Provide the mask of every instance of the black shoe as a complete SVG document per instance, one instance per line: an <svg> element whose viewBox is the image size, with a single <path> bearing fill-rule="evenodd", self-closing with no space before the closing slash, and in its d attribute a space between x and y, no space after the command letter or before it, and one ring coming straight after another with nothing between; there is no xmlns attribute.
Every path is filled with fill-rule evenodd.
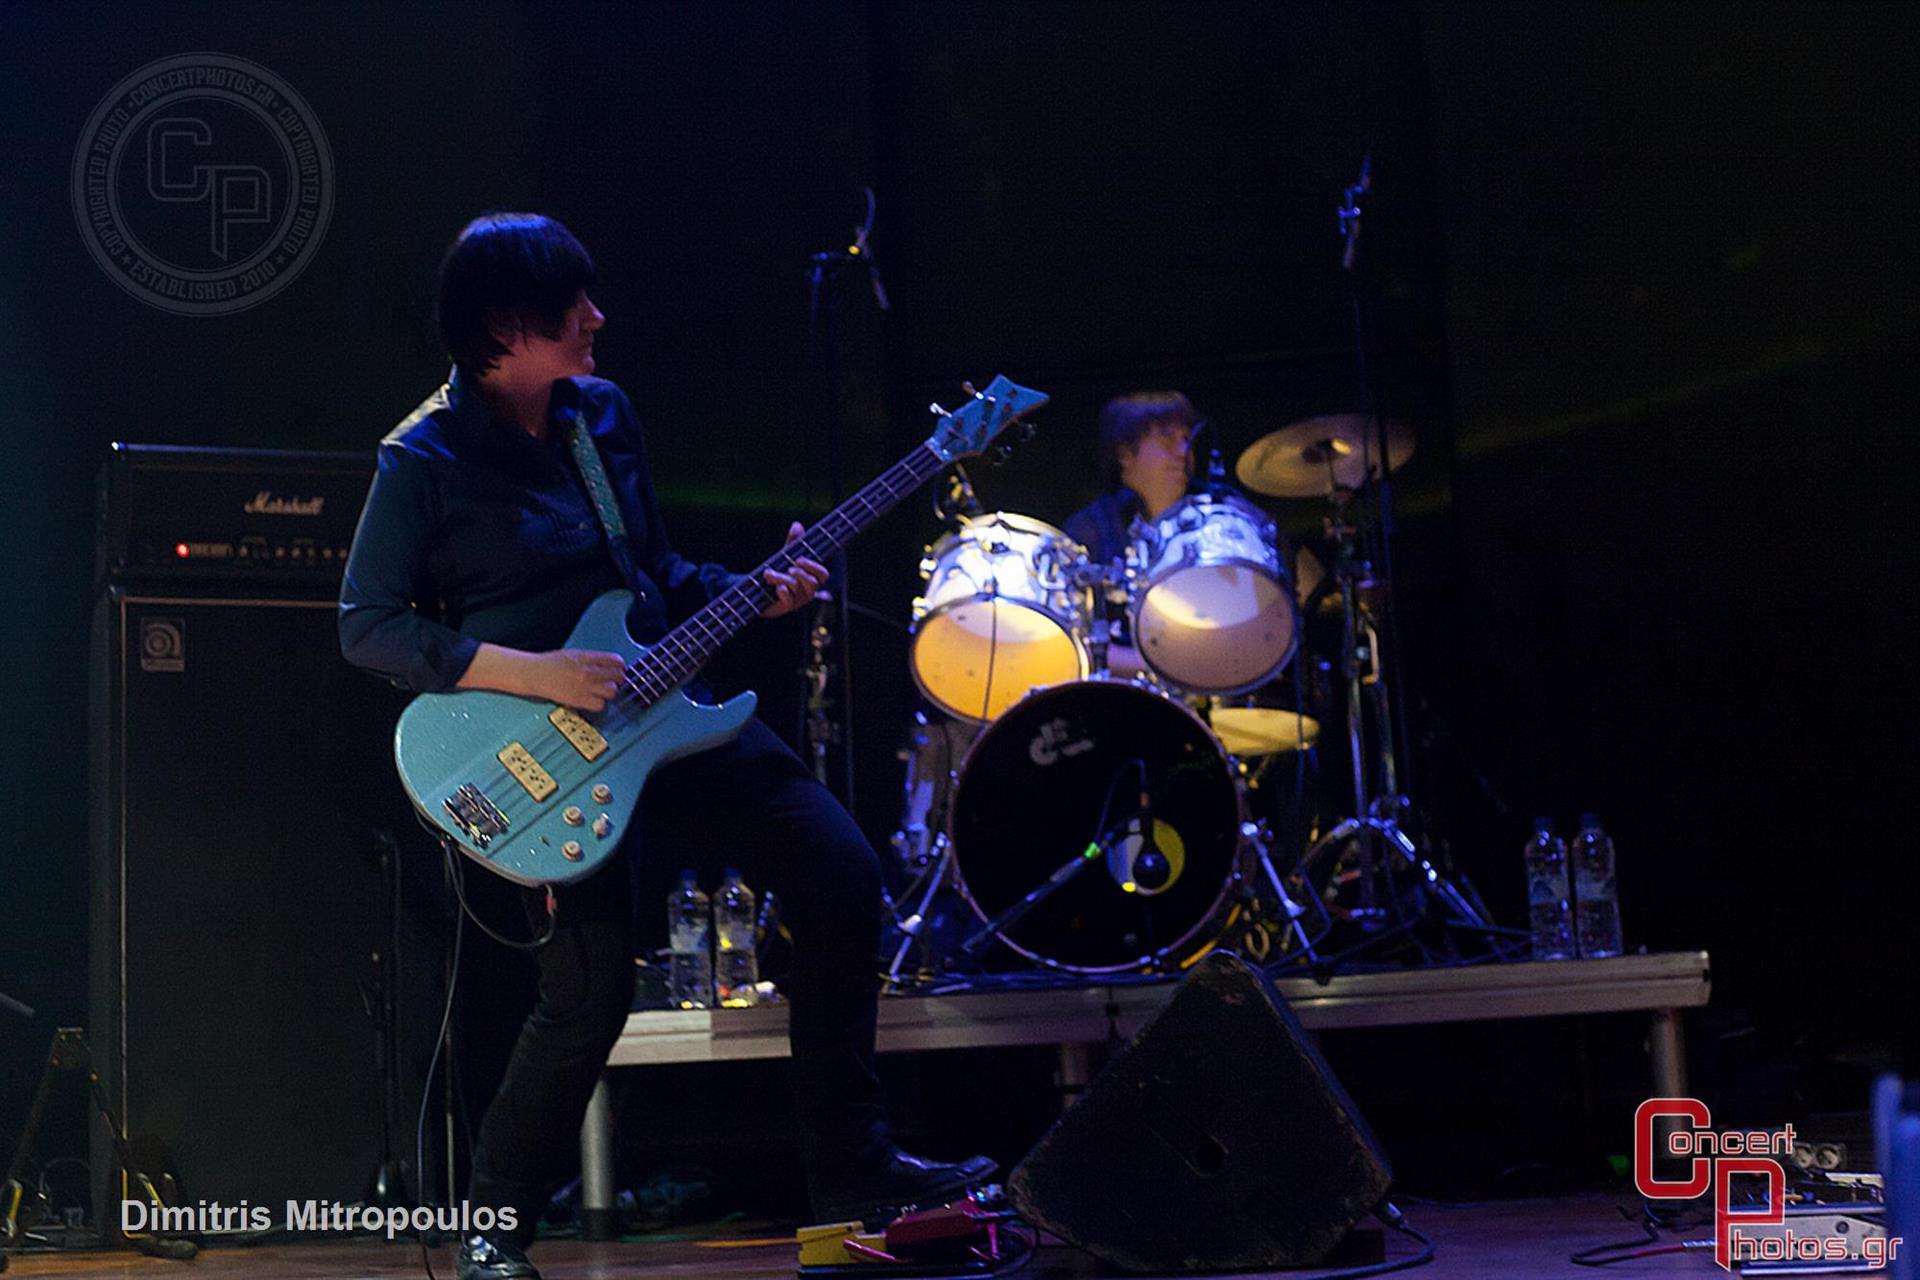
<svg viewBox="0 0 1920 1280"><path fill-rule="evenodd" d="M997 1162L981 1155L956 1163L939 1162L912 1155L890 1145L872 1165L816 1191L813 1198L815 1218L819 1222L872 1221L889 1218L908 1207L937 1205L959 1198L970 1186L983 1182L998 1170Z"/></svg>
<svg viewBox="0 0 1920 1280"><path fill-rule="evenodd" d="M458 1253L456 1267L456 1280L540 1280L538 1271L529 1261L523 1248L509 1242L498 1242L477 1235L464 1238Z"/></svg>

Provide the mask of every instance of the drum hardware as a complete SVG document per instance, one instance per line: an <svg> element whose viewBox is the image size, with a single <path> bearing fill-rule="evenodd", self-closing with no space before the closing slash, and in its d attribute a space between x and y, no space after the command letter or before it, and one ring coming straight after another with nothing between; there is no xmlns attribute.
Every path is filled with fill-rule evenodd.
<svg viewBox="0 0 1920 1280"><path fill-rule="evenodd" d="M1276 869L1271 857L1272 835L1265 820L1244 822L1240 828L1245 847L1251 854L1263 885L1271 889L1279 916L1271 921L1282 929L1283 936L1291 935L1298 953L1313 962L1318 962L1317 943L1330 930L1331 922L1324 903L1309 894L1306 899L1316 908L1320 928L1311 934L1305 922L1310 910L1298 901Z"/></svg>
<svg viewBox="0 0 1920 1280"><path fill-rule="evenodd" d="M889 841L907 878L900 894L887 896L895 927L902 939L892 958L885 978L888 989L900 987L902 974L917 947L919 953L918 972L929 975L936 968L935 939L932 932L936 901L943 893L949 895L956 910L965 910L952 880L950 845L947 830L949 803L958 763L980 731L975 725L922 710L915 713L908 740L896 755L905 765L902 821Z"/></svg>
<svg viewBox="0 0 1920 1280"><path fill-rule="evenodd" d="M941 486L936 490L933 505L935 515L950 532L958 529L965 519L982 515L983 509L964 465L956 461L950 469Z"/></svg>
<svg viewBox="0 0 1920 1280"><path fill-rule="evenodd" d="M832 712L833 702L829 689L834 669L826 654L833 641L833 630L829 620L833 599L832 592L823 590L816 594L812 618L807 631L807 658L800 671L806 691L803 709L804 738L808 745L812 772L823 785L830 785L828 755L831 746L840 741L840 725L835 722Z"/></svg>

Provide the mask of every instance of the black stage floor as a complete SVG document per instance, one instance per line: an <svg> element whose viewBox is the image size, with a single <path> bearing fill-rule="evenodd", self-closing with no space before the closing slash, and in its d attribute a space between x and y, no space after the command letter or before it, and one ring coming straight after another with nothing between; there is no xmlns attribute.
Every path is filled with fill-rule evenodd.
<svg viewBox="0 0 1920 1280"><path fill-rule="evenodd" d="M1484 1280L1488 1277L1701 1276L1718 1275L1706 1250L1620 1262L1600 1273L1570 1264L1568 1254L1595 1244L1635 1238L1638 1229L1623 1220L1610 1197L1584 1197L1446 1205L1401 1201L1410 1223L1432 1238L1438 1249L1434 1263L1407 1273L1435 1280ZM164 1280L171 1274L186 1280L400 1280L424 1275L417 1246L376 1239L209 1249L191 1263L159 1261L129 1252L14 1256L7 1280L20 1277L102 1278L128 1276ZM543 1241L532 1255L547 1280L613 1280L644 1275L735 1280L785 1280L795 1274L794 1246L777 1226L730 1224L706 1234L697 1230L609 1243ZM1093 1259L1065 1246L1047 1244L1018 1276L1023 1280L1080 1280L1107 1274ZM1411 1239L1389 1236L1388 1258L1402 1258L1417 1251ZM438 1276L450 1280L453 1266L451 1250L439 1250L434 1261ZM1276 1273L1306 1280L1320 1271Z"/></svg>

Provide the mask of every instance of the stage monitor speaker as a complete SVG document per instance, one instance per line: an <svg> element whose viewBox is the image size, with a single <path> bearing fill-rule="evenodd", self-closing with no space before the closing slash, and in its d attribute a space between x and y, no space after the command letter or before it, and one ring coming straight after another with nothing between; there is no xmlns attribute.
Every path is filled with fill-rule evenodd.
<svg viewBox="0 0 1920 1280"><path fill-rule="evenodd" d="M1119 1268L1134 1272L1244 1271L1311 1265L1324 1260L1357 1222L1383 1201L1392 1179L1387 1159L1363 1120L1271 983L1240 959L1217 951L1197 963L1159 1015L1107 1067L1011 1174L1009 1198L1031 1222Z"/></svg>
<svg viewBox="0 0 1920 1280"><path fill-rule="evenodd" d="M380 1162L383 1101L373 978L391 926L376 850L380 831L413 841L411 818L391 764L390 733L405 695L350 668L339 654L331 599L211 598L109 587L97 600L93 634L90 1041L110 1102L135 1140L169 1155L185 1203L268 1206L278 1222L284 1200L361 1200ZM101 1125L92 1147L95 1209L103 1231L119 1228L123 1180ZM439 957L405 957L437 984ZM411 1153L411 1112L395 1143Z"/></svg>

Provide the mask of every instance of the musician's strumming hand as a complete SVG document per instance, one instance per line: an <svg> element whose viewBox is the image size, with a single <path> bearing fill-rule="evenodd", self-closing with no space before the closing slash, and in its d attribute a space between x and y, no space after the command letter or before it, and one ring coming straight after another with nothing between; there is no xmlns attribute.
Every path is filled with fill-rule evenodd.
<svg viewBox="0 0 1920 1280"><path fill-rule="evenodd" d="M541 687L535 696L577 710L597 713L621 690L626 663L620 655L610 652L564 649L534 655L538 668L535 677Z"/></svg>
<svg viewBox="0 0 1920 1280"><path fill-rule="evenodd" d="M613 652L567 649L545 652L531 652L483 642L456 687L495 690L588 712L599 712L624 686L625 658Z"/></svg>
<svg viewBox="0 0 1920 1280"><path fill-rule="evenodd" d="M760 614L762 618L776 618L802 607L811 601L828 579L828 570L817 561L802 556L794 561L790 572L768 569L764 580L775 591L775 600ZM801 538L804 532L802 524L796 521L791 524L785 544L790 545Z"/></svg>

